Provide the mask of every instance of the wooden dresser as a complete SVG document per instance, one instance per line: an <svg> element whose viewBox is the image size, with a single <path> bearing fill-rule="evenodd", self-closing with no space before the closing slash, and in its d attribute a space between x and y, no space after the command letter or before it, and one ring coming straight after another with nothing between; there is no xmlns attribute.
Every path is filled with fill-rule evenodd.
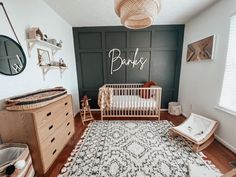
<svg viewBox="0 0 236 177"><path fill-rule="evenodd" d="M33 161L33 164L37 174L40 175L45 174L46 172L52 164L73 134L74 134L74 121L72 107L72 99L70 95L67 96L42 108L26 111L0 111L0 135L4 143L5 142L19 142L28 144L29 146Z"/></svg>

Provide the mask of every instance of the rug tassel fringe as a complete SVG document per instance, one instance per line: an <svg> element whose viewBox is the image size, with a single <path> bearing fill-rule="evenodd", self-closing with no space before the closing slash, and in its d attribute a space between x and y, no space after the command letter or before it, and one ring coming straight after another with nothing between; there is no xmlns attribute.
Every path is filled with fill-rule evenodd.
<svg viewBox="0 0 236 177"><path fill-rule="evenodd" d="M83 133L80 139L75 146L75 147L70 154L70 157L68 158L66 163L65 163L60 171L60 174L56 177L67 177L69 172L67 170L66 172L66 167L67 169L70 165L71 167L71 163L76 156L76 155L79 151L81 147L81 146L83 143L85 138L88 134L89 131L91 127L93 122L90 122L87 126L87 127Z"/></svg>

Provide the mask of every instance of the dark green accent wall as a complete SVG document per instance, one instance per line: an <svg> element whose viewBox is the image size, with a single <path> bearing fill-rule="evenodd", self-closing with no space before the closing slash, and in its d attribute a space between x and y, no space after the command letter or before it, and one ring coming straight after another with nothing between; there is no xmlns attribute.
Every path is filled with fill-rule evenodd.
<svg viewBox="0 0 236 177"><path fill-rule="evenodd" d="M162 26L154 26L141 30L130 30L124 27L119 26L113 27L74 27L73 30L75 51L80 99L85 95L92 98L91 105L92 108L98 108L97 104L98 88L107 83L142 83L151 80L155 81L163 88L162 93L162 108L167 108L169 101L177 101L178 97L179 80L180 74L182 49L184 30L184 25L169 25L165 26L161 25ZM148 60L145 64L143 70L139 70L138 67L132 68L132 66L123 66L119 71L115 72L111 75L110 70L111 59L108 57L108 53L112 48L117 48L121 50L121 54L122 58L132 58L136 49L139 48L137 58L142 57L148 58Z"/></svg>

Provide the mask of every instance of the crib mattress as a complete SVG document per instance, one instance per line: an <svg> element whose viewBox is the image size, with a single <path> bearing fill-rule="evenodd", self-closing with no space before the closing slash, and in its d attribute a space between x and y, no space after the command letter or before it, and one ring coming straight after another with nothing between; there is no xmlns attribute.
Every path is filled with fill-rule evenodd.
<svg viewBox="0 0 236 177"><path fill-rule="evenodd" d="M138 95L122 95L116 96L115 94L112 98L110 105L110 108L113 109L128 109L126 108L133 109L154 109L158 106L157 102L154 98L150 98L148 99L142 98Z"/></svg>

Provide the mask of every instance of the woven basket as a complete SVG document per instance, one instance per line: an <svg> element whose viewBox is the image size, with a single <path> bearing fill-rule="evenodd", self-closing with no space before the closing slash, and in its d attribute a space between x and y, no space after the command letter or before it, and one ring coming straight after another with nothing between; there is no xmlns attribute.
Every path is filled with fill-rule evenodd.
<svg viewBox="0 0 236 177"><path fill-rule="evenodd" d="M168 105L168 113L172 115L178 116L181 115L182 111L182 109L180 103L176 102L169 102Z"/></svg>
<svg viewBox="0 0 236 177"><path fill-rule="evenodd" d="M0 144L0 176L7 177L31 177L35 176L35 172L32 164L32 160L30 154L28 146L26 144L16 143L8 143L6 144ZM21 162L24 161L26 165L22 166L22 169L16 169L10 176L6 175L6 171L9 166L13 165L17 168L18 167L16 164L21 161Z"/></svg>
<svg viewBox="0 0 236 177"><path fill-rule="evenodd" d="M160 8L160 4L158 0L115 0L115 9L116 13L121 19L121 23L128 28L133 29L140 29L145 28L152 25L158 13Z"/></svg>
<svg viewBox="0 0 236 177"><path fill-rule="evenodd" d="M34 92L6 99L6 109L9 110L27 110L39 108L45 106L62 98L63 97L65 97L67 93L66 89L65 89L61 87L57 87L57 88L41 90Z"/></svg>

